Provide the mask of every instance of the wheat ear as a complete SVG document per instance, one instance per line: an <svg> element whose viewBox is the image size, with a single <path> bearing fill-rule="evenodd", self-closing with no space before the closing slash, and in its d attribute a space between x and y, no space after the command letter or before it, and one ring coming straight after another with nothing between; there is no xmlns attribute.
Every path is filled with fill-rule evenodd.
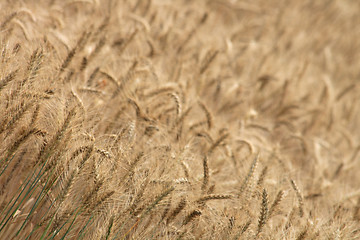
<svg viewBox="0 0 360 240"><path fill-rule="evenodd" d="M158 203L164 199L166 197L172 192L176 189L175 188L174 186L168 188L157 197L156 198L152 204L147 207L145 211L141 216L141 218L145 217L154 207L158 205Z"/></svg>
<svg viewBox="0 0 360 240"><path fill-rule="evenodd" d="M226 194L209 194L211 195L207 195L203 197L202 197L195 202L200 203L204 203L206 201L212 200L229 199L233 197L232 195Z"/></svg>
<svg viewBox="0 0 360 240"><path fill-rule="evenodd" d="M192 221L197 217L198 217L203 213L199 210L193 210L191 213L186 216L184 220L182 225L184 226L191 222Z"/></svg>
<svg viewBox="0 0 360 240"><path fill-rule="evenodd" d="M219 52L220 51L214 50L216 51L209 51L205 57L205 58L201 65L200 70L200 74L202 74L208 69L210 65L215 59Z"/></svg>
<svg viewBox="0 0 360 240"><path fill-rule="evenodd" d="M265 166L262 171L257 182L257 186L260 187L261 187L263 183L268 170L268 168L269 167Z"/></svg>
<svg viewBox="0 0 360 240"><path fill-rule="evenodd" d="M18 12L16 11L12 13L7 17L5 19L1 24L0 27L0 29L4 29L12 19L13 19L17 16Z"/></svg>
<svg viewBox="0 0 360 240"><path fill-rule="evenodd" d="M266 191L264 188L262 195L262 199L260 215L258 221L258 227L256 235L257 237L261 232L266 223L268 216L268 211L269 213L268 206L268 196Z"/></svg>
<svg viewBox="0 0 360 240"><path fill-rule="evenodd" d="M167 224L171 222L174 218L175 219L178 214L186 207L187 203L185 198L182 198L180 202L179 202L177 206L170 214L166 221Z"/></svg>
<svg viewBox="0 0 360 240"><path fill-rule="evenodd" d="M240 188L239 195L240 197L240 195L245 189L248 185L249 182L253 176L257 167L258 163L259 154L257 154L254 159L252 163L248 173L242 184Z"/></svg>
<svg viewBox="0 0 360 240"><path fill-rule="evenodd" d="M278 206L282 200L284 196L284 191L280 190L277 195L270 208L269 213L269 217L271 217Z"/></svg>
<svg viewBox="0 0 360 240"><path fill-rule="evenodd" d="M212 144L213 145L209 148L208 152L208 155L211 155L218 146L229 136L229 134L225 134L221 136Z"/></svg>
<svg viewBox="0 0 360 240"><path fill-rule="evenodd" d="M17 70L14 70L11 72L5 77L0 80L0 91L9 83L15 78L19 71L19 69L15 69Z"/></svg>
<svg viewBox="0 0 360 240"><path fill-rule="evenodd" d="M206 154L203 158L203 181L202 186L201 188L203 192L206 190L209 180L209 173L208 158Z"/></svg>
<svg viewBox="0 0 360 240"><path fill-rule="evenodd" d="M199 101L199 103L198 101L199 105L201 108L205 113L207 121L208 129L211 129L213 126L213 119L212 115L208 109L205 105L205 104Z"/></svg>
<svg viewBox="0 0 360 240"><path fill-rule="evenodd" d="M294 180L291 179L291 184L293 188L295 191L297 198L299 206L299 216L302 217L303 217L304 213L303 206L304 205L303 202L303 198L301 193L299 189L294 181Z"/></svg>

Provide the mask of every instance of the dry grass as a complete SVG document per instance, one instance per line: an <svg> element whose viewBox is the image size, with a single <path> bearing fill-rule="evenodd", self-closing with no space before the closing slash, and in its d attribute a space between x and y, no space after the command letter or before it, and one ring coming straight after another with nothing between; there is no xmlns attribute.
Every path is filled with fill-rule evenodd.
<svg viewBox="0 0 360 240"><path fill-rule="evenodd" d="M5 1L0 2L0 187L0 239L350 239L360 239L360 137L358 129L360 123L359 64L360 60L359 3L355 1L200 0L104 1L45 0Z"/></svg>

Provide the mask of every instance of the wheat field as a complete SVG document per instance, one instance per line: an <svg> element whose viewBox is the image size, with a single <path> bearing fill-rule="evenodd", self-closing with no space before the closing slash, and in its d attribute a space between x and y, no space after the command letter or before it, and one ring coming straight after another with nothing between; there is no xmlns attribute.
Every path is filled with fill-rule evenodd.
<svg viewBox="0 0 360 240"><path fill-rule="evenodd" d="M0 0L0 239L307 239L360 239L360 148L360 28L359 1L343 0L195 0L136 0Z"/></svg>

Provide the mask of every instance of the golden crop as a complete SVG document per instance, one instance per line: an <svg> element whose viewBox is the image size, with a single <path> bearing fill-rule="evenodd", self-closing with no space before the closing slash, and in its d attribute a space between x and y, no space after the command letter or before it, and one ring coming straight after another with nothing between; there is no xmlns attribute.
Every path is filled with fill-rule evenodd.
<svg viewBox="0 0 360 240"><path fill-rule="evenodd" d="M2 0L0 7L0 239L261 239L360 239L360 233L360 98L360 30L359 1L237 0L154 0L150 1L108 0Z"/></svg>

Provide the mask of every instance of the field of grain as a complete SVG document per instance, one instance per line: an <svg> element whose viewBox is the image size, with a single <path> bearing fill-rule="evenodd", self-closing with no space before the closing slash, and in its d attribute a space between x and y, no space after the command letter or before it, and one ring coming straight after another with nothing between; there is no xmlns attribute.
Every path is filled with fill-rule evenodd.
<svg viewBox="0 0 360 240"><path fill-rule="evenodd" d="M360 239L360 123L360 2L348 0L173 0L65 0L1 0L0 8L0 239L238 239Z"/></svg>

